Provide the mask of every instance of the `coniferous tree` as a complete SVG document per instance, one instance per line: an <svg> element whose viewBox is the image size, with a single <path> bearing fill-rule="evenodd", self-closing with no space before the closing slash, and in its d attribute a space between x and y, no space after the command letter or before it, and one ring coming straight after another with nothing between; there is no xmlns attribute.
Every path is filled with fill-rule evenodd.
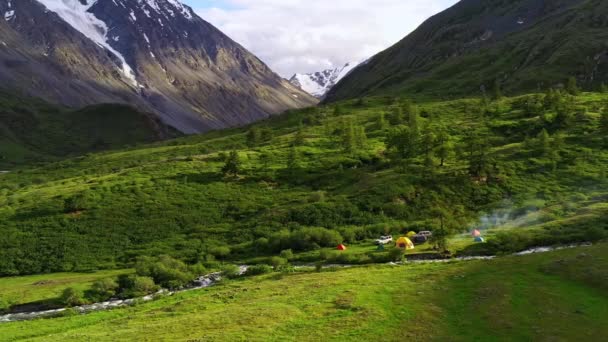
<svg viewBox="0 0 608 342"><path fill-rule="evenodd" d="M397 106L392 109L390 119L390 123L395 126L403 124L404 119L403 116L403 110L401 107Z"/></svg>
<svg viewBox="0 0 608 342"><path fill-rule="evenodd" d="M558 127L566 129L571 126L574 118L574 110L575 112L574 99L570 96L566 96L565 98L561 98L557 103L556 109L557 113L554 120L555 123Z"/></svg>
<svg viewBox="0 0 608 342"><path fill-rule="evenodd" d="M442 168L445 164L445 162L449 156L450 153L452 148L450 142L450 138L445 129L441 129L439 133L437 140L438 147L437 150L437 154L440 159L440 165Z"/></svg>
<svg viewBox="0 0 608 342"><path fill-rule="evenodd" d="M292 173L299 168L298 155L297 150L295 146L291 146L291 147L288 152L286 166L287 170L291 173Z"/></svg>
<svg viewBox="0 0 608 342"><path fill-rule="evenodd" d="M538 138L539 140L539 148L541 152L544 156L549 156L549 155L551 151L550 142L550 138L549 134L546 129L543 129L539 134Z"/></svg>
<svg viewBox="0 0 608 342"><path fill-rule="evenodd" d="M296 133L294 140L294 145L296 146L300 146L304 145L305 141L303 130L302 128L299 128L297 132Z"/></svg>
<svg viewBox="0 0 608 342"><path fill-rule="evenodd" d="M355 128L355 145L357 149L364 149L367 144L367 137L364 126L360 126Z"/></svg>
<svg viewBox="0 0 608 342"><path fill-rule="evenodd" d="M272 159L270 154L268 152L264 152L260 155L259 159L261 163L264 170L268 170L271 159Z"/></svg>
<svg viewBox="0 0 608 342"><path fill-rule="evenodd" d="M577 85L577 81L575 77L570 77L567 82L566 90L569 94L574 96L579 95L580 91Z"/></svg>
<svg viewBox="0 0 608 342"><path fill-rule="evenodd" d="M383 131L387 128L387 125L385 117L385 114L382 110L378 116L377 123L377 128L378 130Z"/></svg>
<svg viewBox="0 0 608 342"><path fill-rule="evenodd" d="M273 131L269 128L264 128L260 130L260 137L261 141L265 142L269 142L273 137Z"/></svg>
<svg viewBox="0 0 608 342"><path fill-rule="evenodd" d="M355 130L351 120L343 122L342 139L342 145L345 152L350 153L354 152L356 146L355 135Z"/></svg>
<svg viewBox="0 0 608 342"><path fill-rule="evenodd" d="M333 115L335 116L339 116L343 113L341 105L337 104L334 107Z"/></svg>
<svg viewBox="0 0 608 342"><path fill-rule="evenodd" d="M601 114L600 119L600 125L599 123L600 132L604 134L604 135L608 135L608 106L605 108L604 108Z"/></svg>
<svg viewBox="0 0 608 342"><path fill-rule="evenodd" d="M223 174L227 176L234 176L236 177L240 171L241 164L238 152L236 151L231 151L222 170Z"/></svg>
<svg viewBox="0 0 608 342"><path fill-rule="evenodd" d="M420 140L419 117L418 111L416 107L412 105L411 109L409 112L408 118L409 136L409 140L410 148L415 154L419 144Z"/></svg>
<svg viewBox="0 0 608 342"><path fill-rule="evenodd" d="M260 142L261 138L260 130L254 127L248 131L246 136L247 146L251 147L255 146Z"/></svg>
<svg viewBox="0 0 608 342"><path fill-rule="evenodd" d="M501 89L501 85L499 80L497 78L494 82L493 87L493 94L494 100L498 100L502 99L503 95Z"/></svg>
<svg viewBox="0 0 608 342"><path fill-rule="evenodd" d="M564 148L565 142L565 138L563 133L559 132L557 132L553 137L552 149L558 152L558 153L562 151Z"/></svg>

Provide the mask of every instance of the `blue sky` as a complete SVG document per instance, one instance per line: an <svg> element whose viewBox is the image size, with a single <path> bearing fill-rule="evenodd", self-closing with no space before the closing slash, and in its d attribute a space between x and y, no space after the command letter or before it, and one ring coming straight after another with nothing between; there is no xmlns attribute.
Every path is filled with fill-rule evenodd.
<svg viewBox="0 0 608 342"><path fill-rule="evenodd" d="M394 44L413 30L427 18L453 5L458 0L261 0L181 0L193 8L201 17L214 25L255 54L281 75L288 78L294 73L314 72L343 65L348 62L357 62L368 58Z"/></svg>

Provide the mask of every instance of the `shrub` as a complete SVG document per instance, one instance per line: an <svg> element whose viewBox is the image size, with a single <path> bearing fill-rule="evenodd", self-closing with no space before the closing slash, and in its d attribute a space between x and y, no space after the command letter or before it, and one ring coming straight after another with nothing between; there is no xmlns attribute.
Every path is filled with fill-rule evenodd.
<svg viewBox="0 0 608 342"><path fill-rule="evenodd" d="M186 264L169 256L161 256L157 259L147 257L139 258L135 266L137 275L142 276L151 277L155 283L166 288L179 288L191 282L195 277Z"/></svg>
<svg viewBox="0 0 608 342"><path fill-rule="evenodd" d="M395 262L402 261L403 261L405 255L405 251L403 249L399 248L393 248L389 250L388 254L391 261L397 261Z"/></svg>
<svg viewBox="0 0 608 342"><path fill-rule="evenodd" d="M211 248L209 252L213 255L219 259L222 259L230 255L231 251L229 247L225 246L218 246Z"/></svg>
<svg viewBox="0 0 608 342"><path fill-rule="evenodd" d="M292 260L294 256L292 250L290 249L285 250L281 251L280 256L280 257L288 260Z"/></svg>
<svg viewBox="0 0 608 342"><path fill-rule="evenodd" d="M121 297L126 298L131 298L144 296L152 293L156 292L159 288L151 277L147 277L134 275L121 275L118 280L119 286L121 290Z"/></svg>
<svg viewBox="0 0 608 342"><path fill-rule="evenodd" d="M245 275L250 276L260 275L270 273L274 270L271 266L263 264L258 265L250 266L245 273Z"/></svg>
<svg viewBox="0 0 608 342"><path fill-rule="evenodd" d="M273 267L275 270L279 270L281 267L286 265L287 264L287 260L283 258L275 256L270 258L270 263Z"/></svg>
<svg viewBox="0 0 608 342"><path fill-rule="evenodd" d="M85 195L83 194L79 194L74 196L66 198L64 201L64 212L67 213L74 213L86 209L87 203L87 199Z"/></svg>
<svg viewBox="0 0 608 342"><path fill-rule="evenodd" d="M115 296L119 288L118 284L116 280L111 278L106 278L94 282L90 290L85 292L86 298L94 302L106 300Z"/></svg>
<svg viewBox="0 0 608 342"><path fill-rule="evenodd" d="M84 295L82 291L81 291L71 287L69 288L64 289L60 297L60 302L64 305L69 306L67 307L77 306L85 304Z"/></svg>
<svg viewBox="0 0 608 342"><path fill-rule="evenodd" d="M236 265L228 264L229 265L224 265L222 268L222 276L223 276L229 279L233 279L239 277L241 274L240 268Z"/></svg>
<svg viewBox="0 0 608 342"><path fill-rule="evenodd" d="M14 303L13 302L13 301L7 298L3 297L0 296L0 313L8 311Z"/></svg>

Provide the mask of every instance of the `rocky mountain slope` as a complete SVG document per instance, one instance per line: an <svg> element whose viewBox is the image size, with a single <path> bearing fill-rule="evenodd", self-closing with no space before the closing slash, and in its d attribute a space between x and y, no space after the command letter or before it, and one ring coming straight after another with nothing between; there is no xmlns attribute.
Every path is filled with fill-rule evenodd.
<svg viewBox="0 0 608 342"><path fill-rule="evenodd" d="M595 88L608 79L608 50L605 43L608 38L608 2L597 0L557 0L553 1L537 0L462 0L454 6L424 22L419 28L392 47L374 57L366 64L353 72L328 94L327 101L358 97L365 94L396 93L424 94L438 96L479 95L497 82L507 92L518 92L542 89L562 84L570 76L576 76L580 84L588 88Z"/></svg>
<svg viewBox="0 0 608 342"><path fill-rule="evenodd" d="M313 105L315 99L282 79L251 53L195 14L192 9L174 0L0 0L0 78L3 88L72 107L101 103L129 103L143 110L157 114L163 122L185 133L192 133L246 124L292 108Z"/></svg>
<svg viewBox="0 0 608 342"><path fill-rule="evenodd" d="M360 63L352 63L347 63L343 66L338 68L324 70L320 72L300 74L294 74L289 80L291 84L318 98L322 98L325 94L343 78L356 68Z"/></svg>

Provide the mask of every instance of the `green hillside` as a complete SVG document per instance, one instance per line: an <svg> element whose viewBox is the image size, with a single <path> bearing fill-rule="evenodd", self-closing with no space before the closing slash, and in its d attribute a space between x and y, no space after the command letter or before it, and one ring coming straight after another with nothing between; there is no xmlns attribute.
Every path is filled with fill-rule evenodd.
<svg viewBox="0 0 608 342"><path fill-rule="evenodd" d="M522 0L505 1L501 0L463 0L443 12L431 17L412 33L390 48L378 54L344 78L327 96L327 102L372 95L401 94L437 98L457 98L462 96L479 95L484 91L489 95L497 86L507 93L516 94L565 85L568 77L575 77L585 89L599 90L604 82L608 84L605 42L608 37L606 14L608 10L608 3L600 0L558 0L554 1Z"/></svg>
<svg viewBox="0 0 608 342"><path fill-rule="evenodd" d="M149 115L139 112L128 106L113 104L91 106L80 110L72 110L49 104L41 100L0 93L0 170L11 169L19 165L56 160L89 152L123 147L140 143L149 143L164 138L174 137L178 134L165 126Z"/></svg>
<svg viewBox="0 0 608 342"><path fill-rule="evenodd" d="M295 253L313 253L324 247L334 248L340 242L353 246L387 233L396 234L429 229L434 230L437 239L429 245L444 249L442 237L469 230L473 227L507 225L509 233L499 234L486 245L445 247L453 253L485 254L518 250L531 246L603 239L606 235L608 208L606 118L608 95L588 93L575 97L557 92L496 100L471 99L413 104L405 98L376 97L299 111L245 128L211 133L136 148L92 154L0 175L0 276L128 267L141 255L171 255L191 264L201 263L213 268L215 261L265 260L289 248ZM375 255L360 254L338 260L351 263L385 262L389 259L389 251ZM328 259L317 253L307 260Z"/></svg>
<svg viewBox="0 0 608 342"><path fill-rule="evenodd" d="M608 337L608 291L605 280L608 268L608 247L604 244L521 257L508 257L487 261L457 262L442 264L387 266L372 266L316 272L276 273L250 278L230 280L212 288L185 292L140 305L108 311L50 319L0 324L0 341L80 341L84 339L98 341L168 340L175 341L195 340L210 341L401 341L405 340L424 341L567 341L593 339L604 340Z"/></svg>

